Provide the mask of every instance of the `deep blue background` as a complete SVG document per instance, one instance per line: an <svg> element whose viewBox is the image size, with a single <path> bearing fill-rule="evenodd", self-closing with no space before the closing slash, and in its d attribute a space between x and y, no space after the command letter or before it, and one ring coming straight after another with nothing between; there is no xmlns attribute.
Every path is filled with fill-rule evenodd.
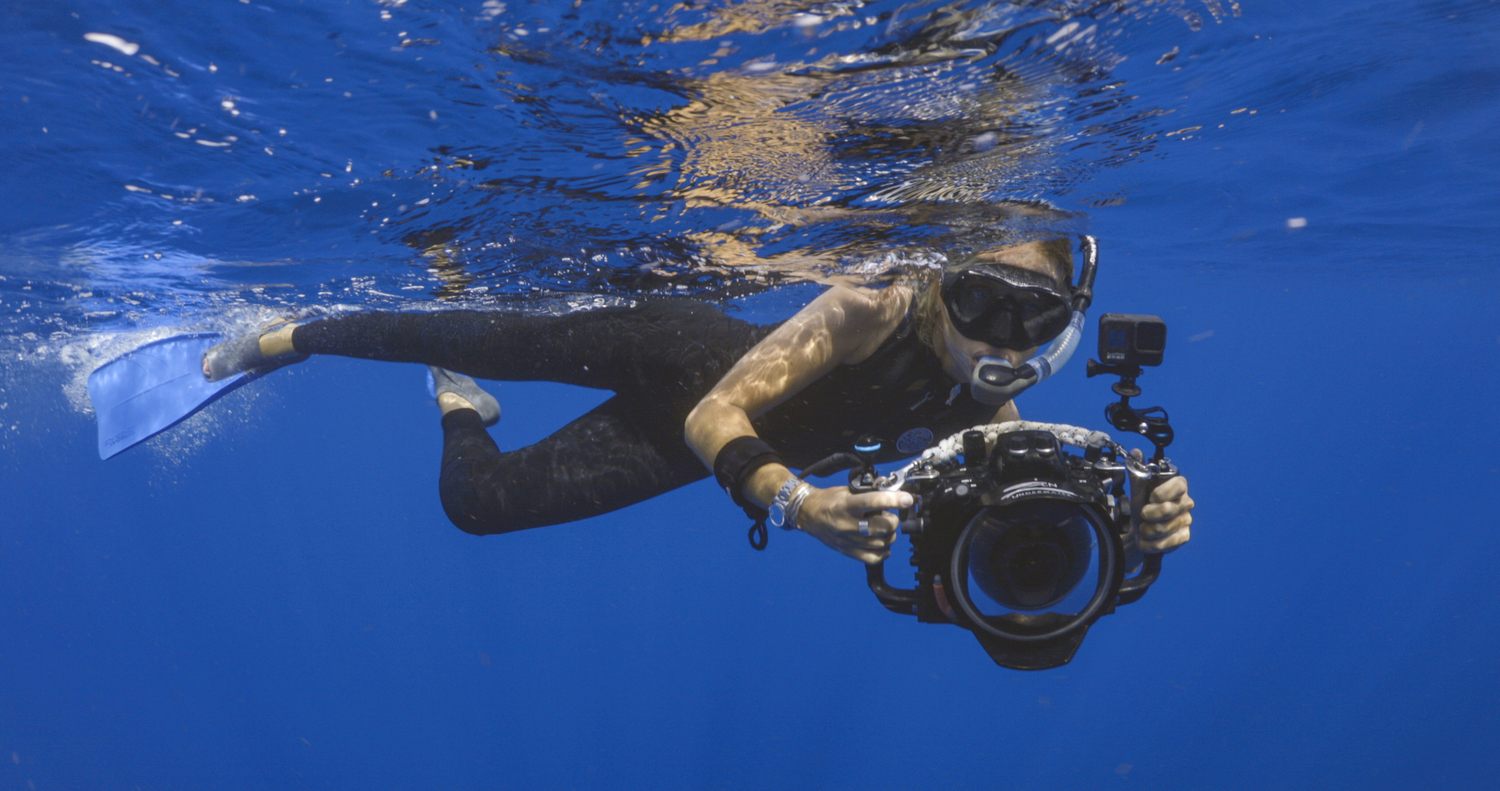
<svg viewBox="0 0 1500 791"><path fill-rule="evenodd" d="M1255 3L1194 35L1159 33L1205 61L1180 82L1155 74L1150 57L1127 60L1119 70L1191 124L1221 130L1096 175L1087 190L1128 198L1093 215L1104 253L1095 311L1160 313L1172 327L1167 364L1142 378L1146 402L1167 405L1179 435L1172 451L1199 502L1191 545L1167 558L1162 579L1144 600L1098 622L1072 665L1035 675L997 669L967 633L888 614L868 594L859 566L804 537L775 535L767 553L749 551L738 511L706 482L607 517L501 537L474 539L447 524L434 491L441 436L417 367L318 359L242 389L185 427L105 464L96 459L92 420L59 395L83 365L15 325L0 397L0 788L1182 788L1489 788L1500 771L1494 565L1500 558L1492 501L1500 489L1495 398L1500 351L1494 263L1500 13L1493 2L1419 4ZM494 433L504 449L531 443L603 397L550 384L497 385L506 416ZM1022 401L1025 417L1100 426L1108 386L1072 366ZM11 282L45 266L13 252L37 228L94 218L87 195L49 196L33 173L39 200L7 209ZM783 316L810 295L804 287L750 299L747 315ZM32 64L26 79L62 79ZM4 291L6 309L33 292Z"/></svg>

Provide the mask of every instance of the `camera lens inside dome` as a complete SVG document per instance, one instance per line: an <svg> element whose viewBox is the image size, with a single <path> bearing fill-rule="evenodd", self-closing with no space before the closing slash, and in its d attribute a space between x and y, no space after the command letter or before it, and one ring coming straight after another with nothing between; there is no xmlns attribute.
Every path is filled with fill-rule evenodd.
<svg viewBox="0 0 1500 791"><path fill-rule="evenodd" d="M1053 501L1031 501L1004 507L984 509L976 518L969 545L968 564L971 581L986 596L1004 608L1020 612L1036 612L1051 609L1069 599L1094 561L1096 544L1093 530L1082 510L1068 503ZM1089 590L1081 601L1086 602L1093 592Z"/></svg>
<svg viewBox="0 0 1500 791"><path fill-rule="evenodd" d="M1039 609L1057 601L1066 593L1065 581L1075 553L1066 538L1056 526L1034 523L1015 527L1004 533L994 545L987 559L978 559L989 566L989 576L1001 583L1005 591L1016 600L1013 605L1020 609Z"/></svg>

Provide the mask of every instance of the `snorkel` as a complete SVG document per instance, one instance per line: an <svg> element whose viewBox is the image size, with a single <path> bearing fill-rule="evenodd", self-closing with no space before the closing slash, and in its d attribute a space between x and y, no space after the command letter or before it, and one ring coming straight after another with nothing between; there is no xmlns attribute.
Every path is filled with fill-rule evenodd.
<svg viewBox="0 0 1500 791"><path fill-rule="evenodd" d="M1084 261L1078 284L1071 297L1072 314L1069 324L1044 350L1016 367L1003 358L987 356L979 358L973 369L970 381L970 391L973 398L983 404L994 406L1002 405L1033 385L1047 378L1064 366L1074 353L1081 339L1085 322L1085 313L1091 302L1093 285L1097 266L1097 242L1093 236L1082 235L1081 243Z"/></svg>

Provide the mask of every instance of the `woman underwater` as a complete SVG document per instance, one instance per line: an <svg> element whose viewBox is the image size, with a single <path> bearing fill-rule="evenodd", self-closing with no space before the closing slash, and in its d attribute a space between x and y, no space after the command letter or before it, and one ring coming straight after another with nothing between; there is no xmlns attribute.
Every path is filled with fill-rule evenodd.
<svg viewBox="0 0 1500 791"><path fill-rule="evenodd" d="M280 328L217 345L203 357L204 376L214 381L244 370L273 368L320 354L432 365L445 438L439 487L444 510L457 527L479 536L572 521L619 509L714 474L732 498L752 511L777 506L791 526L866 564L885 558L896 535L897 517L889 511L912 505L907 492L851 493L847 487L816 488L792 474L868 434L884 441L881 463L918 454L935 440L978 424L1020 419L1014 403L981 404L968 384L981 357L999 357L1017 367L1068 327L1073 272L1070 236L1023 239L883 288L833 286L784 323L761 327L726 315L713 306L683 298L643 298L630 305L554 315L526 315L496 310L419 313L370 312ZM551 381L613 391L616 395L539 443L503 454L484 428L499 420L499 404L470 379ZM1193 502L1180 476L1155 489L1143 513L1142 548L1152 552L1168 552L1189 540Z"/></svg>

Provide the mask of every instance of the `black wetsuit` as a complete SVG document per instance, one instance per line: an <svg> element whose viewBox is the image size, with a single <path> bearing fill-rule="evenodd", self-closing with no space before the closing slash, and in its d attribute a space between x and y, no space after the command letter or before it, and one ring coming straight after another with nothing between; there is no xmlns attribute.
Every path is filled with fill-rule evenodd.
<svg viewBox="0 0 1500 791"><path fill-rule="evenodd" d="M687 414L741 356L774 329L732 318L711 306L690 300L664 298L557 315L529 315L503 311L451 311L427 313L364 313L307 324L294 330L293 343L299 352L435 365L480 379L557 382L613 391L616 395L537 444L502 454L472 410L456 410L443 418L445 440L439 492L448 518L467 533L488 534L572 521L612 511L707 477L709 472L683 440ZM884 441L883 461L919 453L934 440L991 418L995 409L979 404L947 378L937 357L920 342L908 318L870 358L856 365L839 367L753 422L758 434L779 451L793 468L802 468L834 452L850 450L854 438L869 432Z"/></svg>

